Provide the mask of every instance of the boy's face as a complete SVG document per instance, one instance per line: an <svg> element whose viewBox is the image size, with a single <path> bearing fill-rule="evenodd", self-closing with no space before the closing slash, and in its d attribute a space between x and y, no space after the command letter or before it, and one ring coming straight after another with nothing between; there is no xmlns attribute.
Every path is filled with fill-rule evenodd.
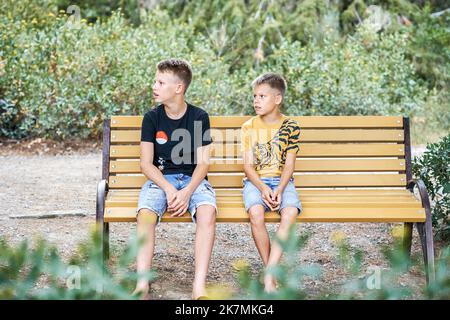
<svg viewBox="0 0 450 320"><path fill-rule="evenodd" d="M254 87L253 94L253 104L256 114L263 116L270 113L280 105L282 101L282 96L279 90L272 88L267 84L262 84Z"/></svg>
<svg viewBox="0 0 450 320"><path fill-rule="evenodd" d="M176 95L184 94L184 85L180 78L176 76L173 72L168 71L164 72L157 71L155 77L154 83L152 87L153 91L153 97L157 103L163 103L168 102L174 99Z"/></svg>

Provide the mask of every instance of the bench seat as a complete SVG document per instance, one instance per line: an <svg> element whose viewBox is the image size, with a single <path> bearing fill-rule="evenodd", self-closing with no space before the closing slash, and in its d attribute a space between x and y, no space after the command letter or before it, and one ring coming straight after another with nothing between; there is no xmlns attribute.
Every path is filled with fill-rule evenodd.
<svg viewBox="0 0 450 320"><path fill-rule="evenodd" d="M369 189L365 190L298 190L303 209L297 220L301 222L424 222L426 217L420 201L407 190L386 190ZM137 220L135 212L139 194L139 190L131 189L129 190L111 190L106 198L104 222L133 222ZM218 211L217 222L249 222L248 215L245 211L242 198L242 191L238 189L232 190L222 190L216 191ZM162 217L162 222L191 222L189 212L180 217L172 217L167 213ZM266 222L276 222L280 221L278 213L272 212L266 215Z"/></svg>

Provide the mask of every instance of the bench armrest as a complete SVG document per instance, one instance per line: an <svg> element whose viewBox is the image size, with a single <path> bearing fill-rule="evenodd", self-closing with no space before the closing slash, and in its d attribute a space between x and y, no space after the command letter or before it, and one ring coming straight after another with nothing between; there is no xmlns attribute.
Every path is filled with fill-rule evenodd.
<svg viewBox="0 0 450 320"><path fill-rule="evenodd" d="M101 180L100 180L97 186L97 191L96 212L96 221L99 222L103 222L105 203L106 195L108 191L108 185L107 180L103 179Z"/></svg>
<svg viewBox="0 0 450 320"><path fill-rule="evenodd" d="M414 192L414 188L417 186L421 198L422 204L425 209L431 209L428 191L427 190L424 182L420 179L412 179L407 182L407 189L412 193Z"/></svg>

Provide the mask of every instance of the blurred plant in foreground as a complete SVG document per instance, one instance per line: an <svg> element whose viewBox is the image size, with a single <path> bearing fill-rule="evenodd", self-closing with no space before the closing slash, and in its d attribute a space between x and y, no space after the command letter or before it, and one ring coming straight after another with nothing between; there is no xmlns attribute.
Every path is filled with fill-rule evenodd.
<svg viewBox="0 0 450 320"><path fill-rule="evenodd" d="M381 251L389 267L364 265L364 251L351 245L346 235L339 231L332 234L331 239L337 251L336 257L339 264L349 276L347 280L336 289L329 287L319 294L310 294L305 281L310 277L321 280L323 268L315 264L303 265L298 261L298 252L304 248L308 240L308 235L298 236L292 227L287 241L274 240L282 245L285 257L280 265L266 271L272 273L276 278L280 289L274 293L266 293L261 282L264 272L259 273L257 277L253 277L248 263L244 260L237 260L232 267L238 272L237 279L240 286L239 293L235 293L235 298L242 299L332 299L365 299L389 300L396 299L416 299L418 294L422 299L450 299L450 247L446 246L440 252L436 261L436 282L414 288L405 281L408 277L412 277L418 272L425 279L423 260L421 254L410 257L403 247L403 227L397 226L392 229L393 244L382 246Z"/></svg>
<svg viewBox="0 0 450 320"><path fill-rule="evenodd" d="M4 239L0 239L0 299L138 299L132 293L138 277L145 277L150 281L156 277L154 270L144 274L139 274L129 269L129 265L134 262L140 242L135 237L131 239L111 269L103 264L101 246L101 238L98 232L92 231L90 239L80 245L76 254L71 257L67 263L62 260L55 247L50 245L46 240L38 239L33 247L25 240L16 246L7 243Z"/></svg>
<svg viewBox="0 0 450 320"><path fill-rule="evenodd" d="M310 235L297 235L292 227L288 238L284 242L277 239L285 252L282 263L266 271L274 275L280 288L274 293L266 293L261 282L264 275L264 270L254 277L246 260L236 260L232 267L237 271L237 279L240 287L237 293L226 284L213 284L207 288L208 296L212 299L340 299L450 299L450 246L443 247L436 259L436 281L427 286L425 284L413 287L405 281L410 277L418 276L425 278L421 255L414 255L411 259L403 247L402 237L403 231L402 226L392 228L393 244L380 248L389 266L365 266L363 251L351 245L346 235L341 232L334 232L331 238L336 250L336 259L348 276L342 284L334 287L329 283L317 293L311 287L311 282L316 283L321 280L323 269L320 265L299 263L298 254L306 245ZM77 252L65 263L54 247L49 245L45 240L39 239L32 248L26 240L15 246L7 243L4 239L0 241L0 299L138 299L132 293L138 277L144 277L151 281L157 277L153 270L145 274L138 274L130 269L130 264L134 263L140 242L133 238L122 252L112 259L113 263L108 267L103 266L101 249L101 238L98 233L93 232L89 240L81 244Z"/></svg>

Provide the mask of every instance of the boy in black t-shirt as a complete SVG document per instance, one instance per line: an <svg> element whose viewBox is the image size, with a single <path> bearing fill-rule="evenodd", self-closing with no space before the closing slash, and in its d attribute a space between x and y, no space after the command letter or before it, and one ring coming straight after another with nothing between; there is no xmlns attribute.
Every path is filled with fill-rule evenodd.
<svg viewBox="0 0 450 320"><path fill-rule="evenodd" d="M189 64L182 60L170 59L158 63L153 90L153 96L158 105L146 113L142 121L140 166L143 173L148 179L141 189L137 210L138 236L146 239L137 256L137 272L145 272L151 268L155 242L155 226L167 210L171 216L180 216L189 211L193 220L196 224L195 251L195 272L192 295L193 300L206 297L206 277L215 235L215 222L217 210L214 190L207 180L211 139L209 117L204 110L185 102L185 93L192 79L192 73ZM143 298L149 298L150 286L146 280L138 280L135 293L141 293Z"/></svg>

